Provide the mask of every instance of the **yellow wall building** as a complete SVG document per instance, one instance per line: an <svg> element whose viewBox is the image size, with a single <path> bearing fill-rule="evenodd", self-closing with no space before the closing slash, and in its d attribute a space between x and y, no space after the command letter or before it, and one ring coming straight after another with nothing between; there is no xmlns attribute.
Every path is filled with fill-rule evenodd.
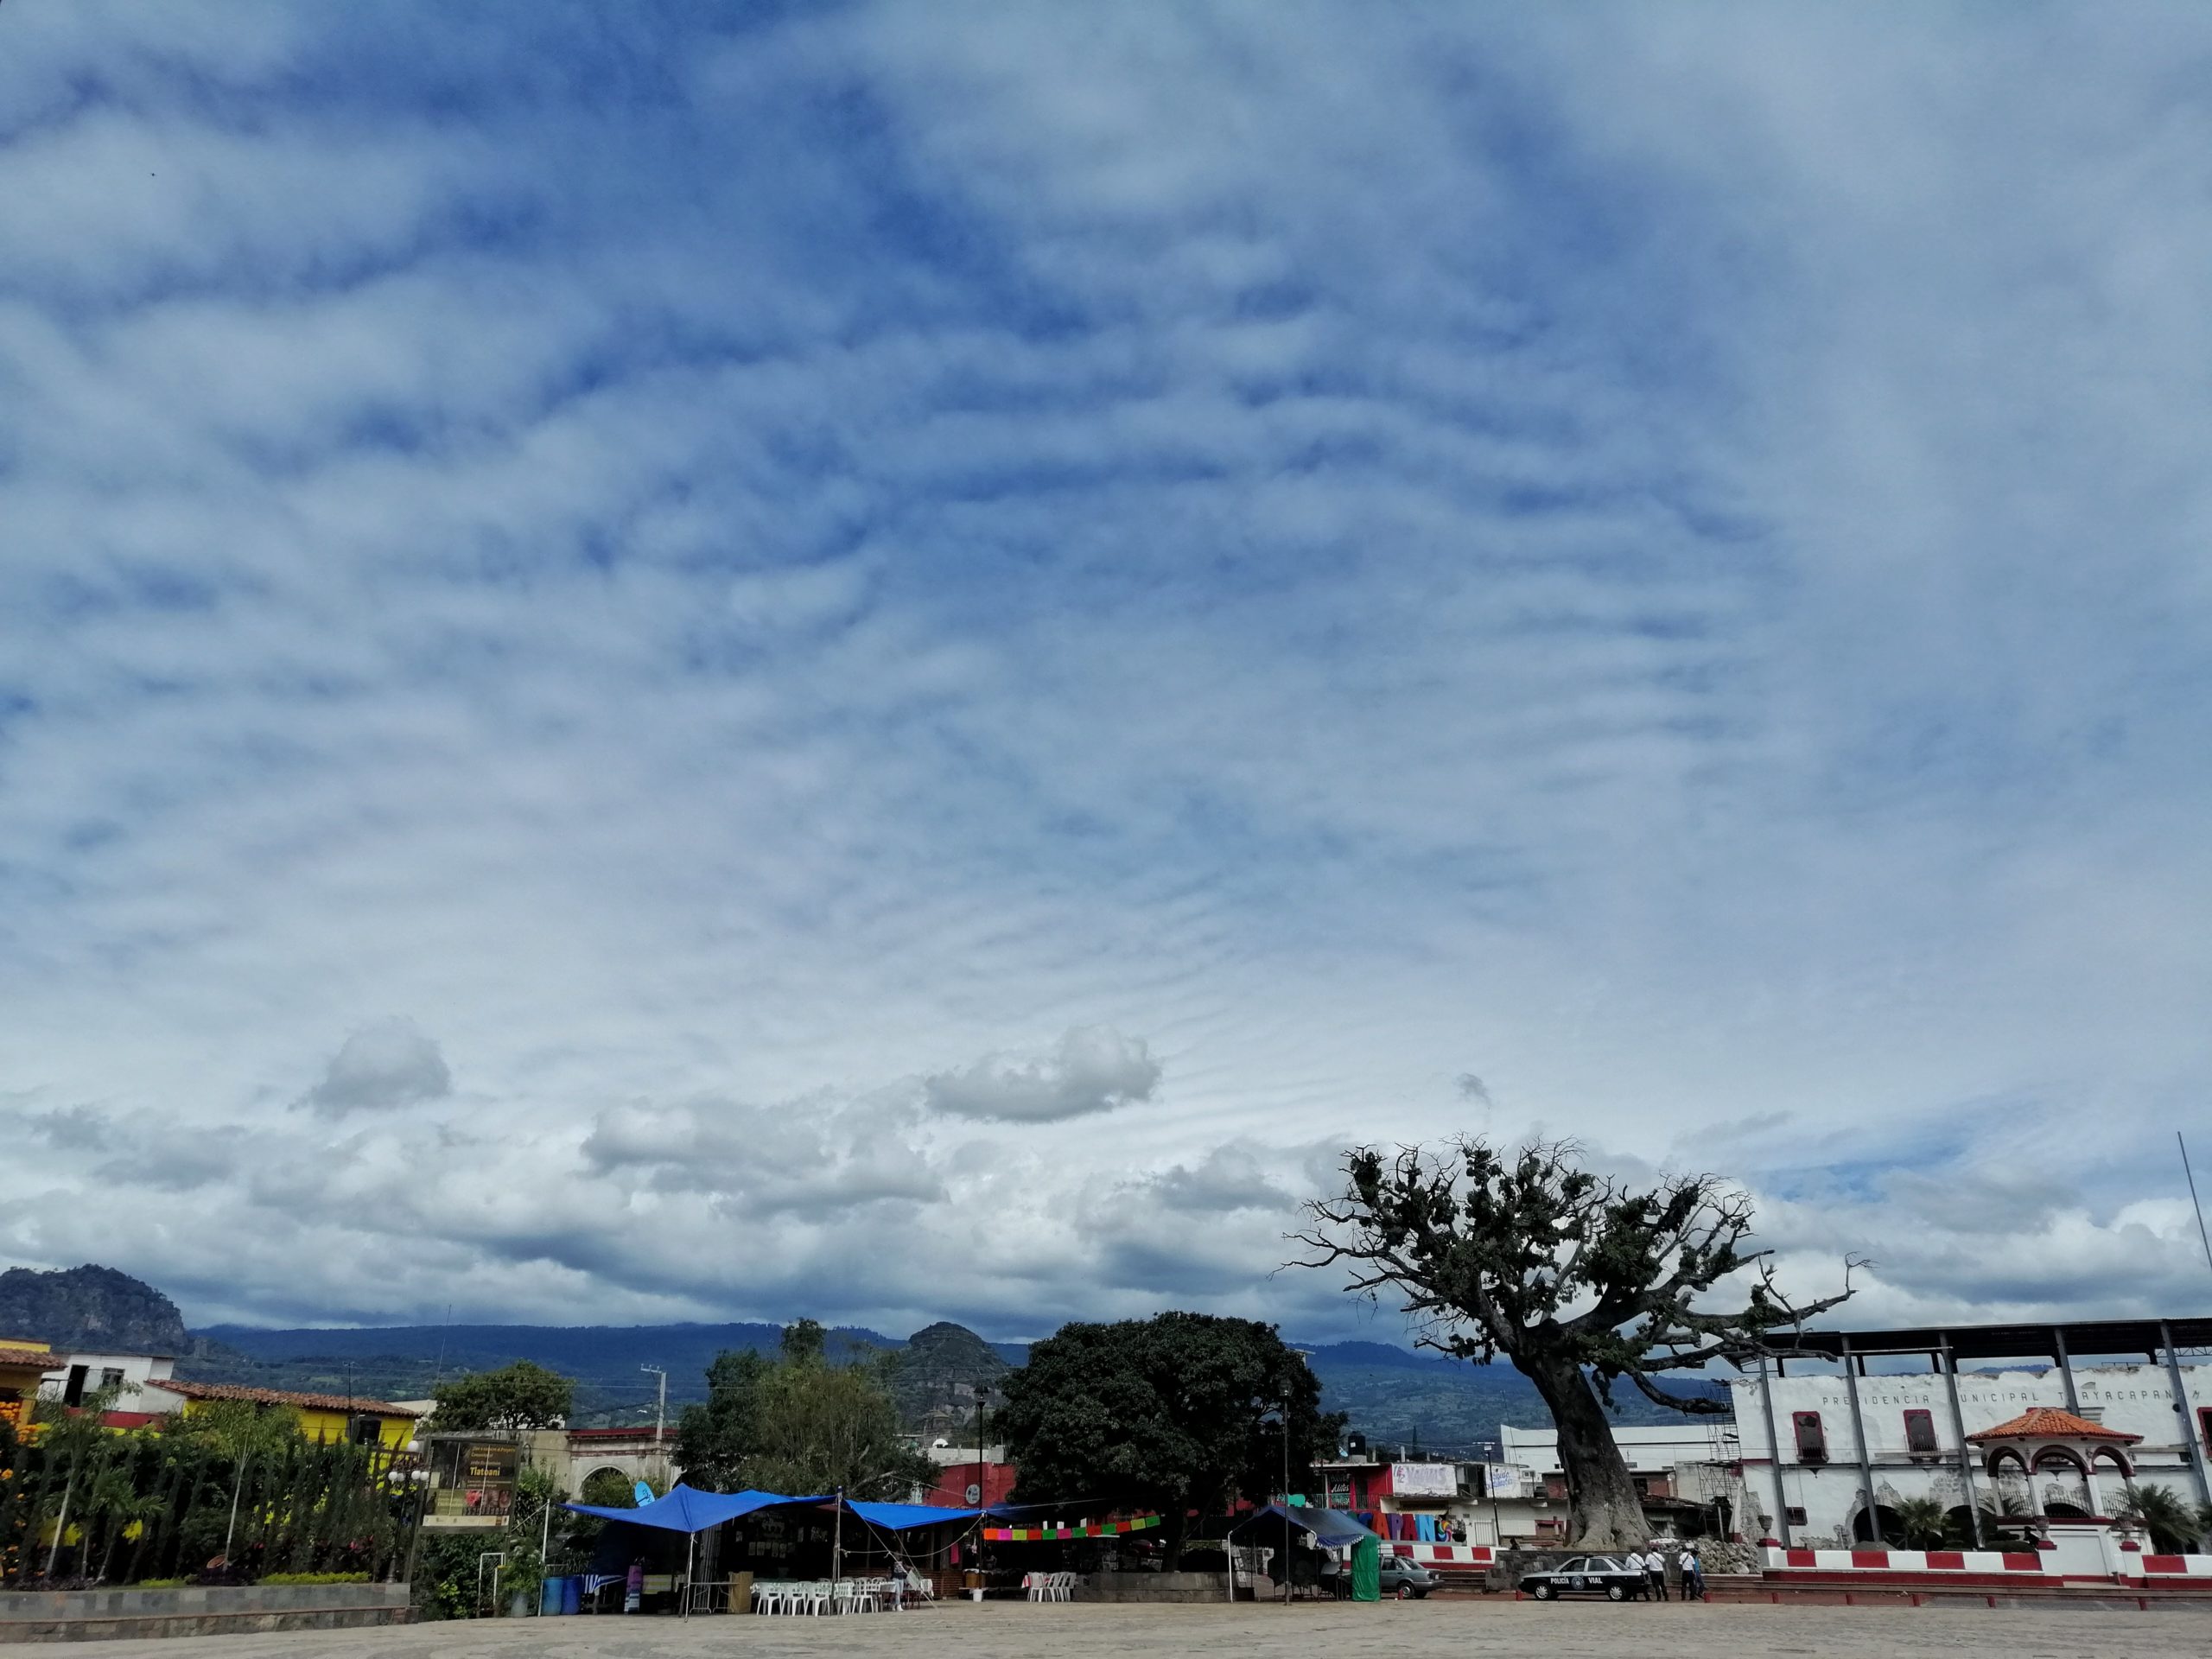
<svg viewBox="0 0 2212 1659"><path fill-rule="evenodd" d="M32 1406L38 1395L42 1377L55 1362L49 1344L23 1339L0 1338L0 1421L5 1421L19 1433L29 1424Z"/></svg>
<svg viewBox="0 0 2212 1659"><path fill-rule="evenodd" d="M379 1444L389 1450L404 1450L414 1435L418 1414L410 1408L372 1399L276 1390L239 1385L196 1382L168 1378L147 1385L136 1406L142 1411L181 1410L188 1418L217 1402L242 1401L270 1409L283 1409L295 1413L301 1432L311 1440Z"/></svg>

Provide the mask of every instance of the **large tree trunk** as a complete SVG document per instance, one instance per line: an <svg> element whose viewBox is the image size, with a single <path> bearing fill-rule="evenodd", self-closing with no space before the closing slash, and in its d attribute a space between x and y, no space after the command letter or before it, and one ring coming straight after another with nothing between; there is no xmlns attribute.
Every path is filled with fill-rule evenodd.
<svg viewBox="0 0 2212 1659"><path fill-rule="evenodd" d="M1557 1429L1559 1451L1570 1497L1569 1543L1580 1548L1614 1550L1643 1543L1649 1533L1631 1477L1616 1443L1610 1421L1582 1371L1576 1364L1532 1358L1515 1362L1531 1379L1550 1410Z"/></svg>

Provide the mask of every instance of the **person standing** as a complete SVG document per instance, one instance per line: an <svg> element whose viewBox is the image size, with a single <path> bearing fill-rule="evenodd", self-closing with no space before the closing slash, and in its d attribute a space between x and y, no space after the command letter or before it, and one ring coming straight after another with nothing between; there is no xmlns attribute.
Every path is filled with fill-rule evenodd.
<svg viewBox="0 0 2212 1659"><path fill-rule="evenodd" d="M1666 1579L1666 1560L1655 1541L1648 1544L1643 1557L1649 1598L1655 1601L1667 1601L1669 1598Z"/></svg>
<svg viewBox="0 0 2212 1659"><path fill-rule="evenodd" d="M1694 1543L1686 1545L1680 1559L1683 1599L1704 1600L1701 1564Z"/></svg>
<svg viewBox="0 0 2212 1659"><path fill-rule="evenodd" d="M1649 1590L1648 1572L1643 1554L1640 1547L1631 1548L1624 1559L1624 1566L1637 1577L1637 1583L1630 1592L1632 1599L1648 1597Z"/></svg>

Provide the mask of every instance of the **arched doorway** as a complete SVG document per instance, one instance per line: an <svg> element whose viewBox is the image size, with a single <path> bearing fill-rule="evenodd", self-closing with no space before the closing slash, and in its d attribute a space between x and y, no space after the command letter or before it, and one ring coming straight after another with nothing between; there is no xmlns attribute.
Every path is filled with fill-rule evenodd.
<svg viewBox="0 0 2212 1659"><path fill-rule="evenodd" d="M1895 1510L1886 1504L1878 1504L1872 1515L1872 1524L1862 1503L1861 1508L1853 1516L1852 1535L1856 1541L1872 1545L1897 1544L1904 1535L1901 1522Z"/></svg>

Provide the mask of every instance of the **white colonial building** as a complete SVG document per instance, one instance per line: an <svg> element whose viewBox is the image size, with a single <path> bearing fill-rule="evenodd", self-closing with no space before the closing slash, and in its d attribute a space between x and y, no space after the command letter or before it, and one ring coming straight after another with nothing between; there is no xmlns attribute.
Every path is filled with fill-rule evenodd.
<svg viewBox="0 0 2212 1659"><path fill-rule="evenodd" d="M2212 1501L2206 1462L2212 1454L2212 1360L2183 1350L2212 1340L2212 1321L2133 1321L1811 1335L1731 1384L1747 1509L1744 1533L1802 1546L1872 1541L1893 1530L1894 1506L1904 1497L1936 1497L1967 1537L1994 1514L2071 1519L2110 1516L2132 1482L2163 1484L2190 1504Z"/></svg>

